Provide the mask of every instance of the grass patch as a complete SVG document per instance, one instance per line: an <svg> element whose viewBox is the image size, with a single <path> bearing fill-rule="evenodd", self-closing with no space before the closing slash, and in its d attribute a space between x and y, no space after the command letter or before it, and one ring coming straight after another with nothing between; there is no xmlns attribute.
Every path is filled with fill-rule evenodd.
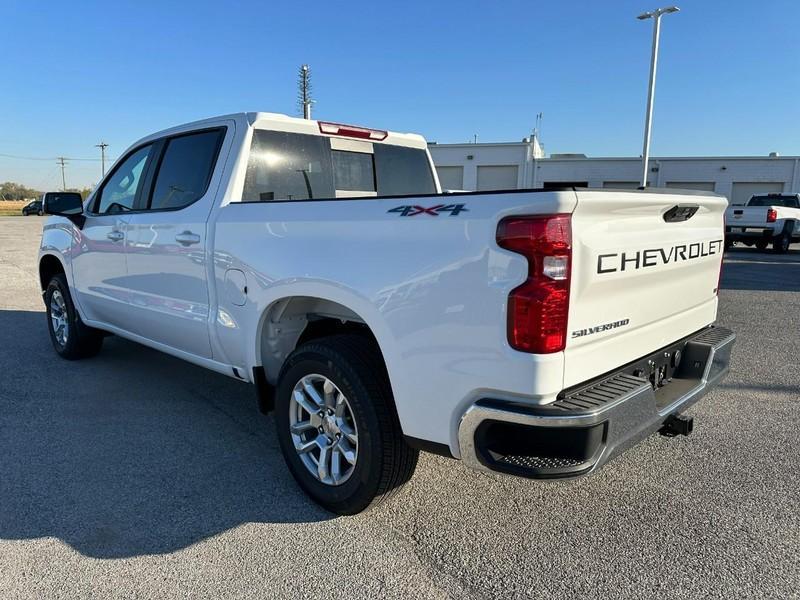
<svg viewBox="0 0 800 600"><path fill-rule="evenodd" d="M28 202L24 201L0 201L0 216L22 216L21 210Z"/></svg>

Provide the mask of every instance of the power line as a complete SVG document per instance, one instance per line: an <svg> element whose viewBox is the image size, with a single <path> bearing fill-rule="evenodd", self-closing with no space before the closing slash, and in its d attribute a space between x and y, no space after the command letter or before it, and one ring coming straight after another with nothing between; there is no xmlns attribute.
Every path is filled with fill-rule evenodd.
<svg viewBox="0 0 800 600"><path fill-rule="evenodd" d="M38 157L23 156L10 154L0 153L0 157L24 160L44 161L48 161L57 160L62 157ZM67 160L76 161L85 161L98 162L104 160L100 158L72 157L63 157Z"/></svg>

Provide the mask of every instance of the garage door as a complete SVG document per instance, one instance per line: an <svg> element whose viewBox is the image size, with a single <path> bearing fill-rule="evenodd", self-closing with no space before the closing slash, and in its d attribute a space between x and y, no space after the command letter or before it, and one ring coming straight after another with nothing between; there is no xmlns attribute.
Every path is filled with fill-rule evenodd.
<svg viewBox="0 0 800 600"><path fill-rule="evenodd" d="M603 181L603 188L628 189L637 189L640 185L640 181Z"/></svg>
<svg viewBox="0 0 800 600"><path fill-rule="evenodd" d="M545 189L560 189L569 188L573 187L584 188L588 187L588 181L546 181L541 185Z"/></svg>
<svg viewBox="0 0 800 600"><path fill-rule="evenodd" d="M780 193L784 191L784 182L734 182L732 188L732 194L730 200L731 204L736 205L746 204L750 197L757 194Z"/></svg>
<svg viewBox="0 0 800 600"><path fill-rule="evenodd" d="M496 190L517 189L518 168L515 164L511 166L478 166L477 171L477 188L479 191Z"/></svg>
<svg viewBox="0 0 800 600"><path fill-rule="evenodd" d="M666 182L666 188L676 188L692 190L708 191L713 192L715 189L715 182Z"/></svg>
<svg viewBox="0 0 800 600"><path fill-rule="evenodd" d="M437 166L436 169L442 190L463 190L463 166Z"/></svg>

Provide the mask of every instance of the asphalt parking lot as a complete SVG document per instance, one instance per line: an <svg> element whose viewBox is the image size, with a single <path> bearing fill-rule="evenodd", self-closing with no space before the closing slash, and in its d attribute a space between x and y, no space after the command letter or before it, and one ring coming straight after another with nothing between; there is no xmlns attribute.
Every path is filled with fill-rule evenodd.
<svg viewBox="0 0 800 600"><path fill-rule="evenodd" d="M458 462L424 454L412 482L395 500L361 516L336 518L313 505L295 485L281 458L270 417L258 414L251 387L121 339L110 337L98 358L69 364L51 350L37 282L36 256L42 218L0 218L0 539L0 598L157 597L342 597L743 598L789 598L800 593L800 244L784 257L735 247L726 257L719 321L739 334L731 373L723 385L691 410L696 428L690 438L651 437L591 477L573 482L537 482L471 472Z"/></svg>

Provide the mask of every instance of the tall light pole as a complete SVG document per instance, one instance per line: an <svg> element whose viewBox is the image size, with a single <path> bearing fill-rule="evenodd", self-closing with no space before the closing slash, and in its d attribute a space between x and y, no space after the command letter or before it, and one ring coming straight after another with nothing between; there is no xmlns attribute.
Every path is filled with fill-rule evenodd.
<svg viewBox="0 0 800 600"><path fill-rule="evenodd" d="M643 160L641 186L643 188L647 186L647 182L649 159L650 140L657 64L660 30L660 20L662 15L672 13L678 12L680 9L674 5L638 15L637 19L641 20L654 19L649 85L645 123L643 150L642 156Z"/></svg>

